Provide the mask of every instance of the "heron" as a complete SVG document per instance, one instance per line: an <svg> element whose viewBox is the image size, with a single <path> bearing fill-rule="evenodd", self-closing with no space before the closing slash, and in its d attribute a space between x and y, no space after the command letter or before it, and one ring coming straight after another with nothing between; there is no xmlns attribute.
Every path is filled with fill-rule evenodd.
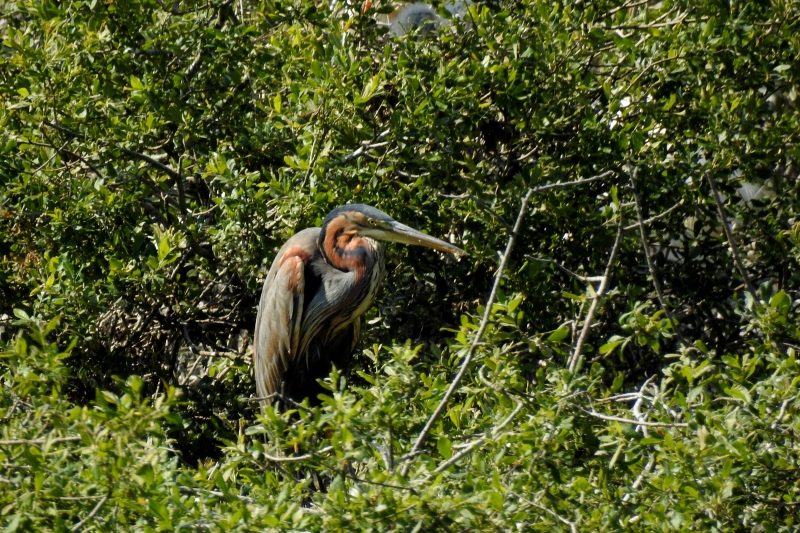
<svg viewBox="0 0 800 533"><path fill-rule="evenodd" d="M265 279L257 311L253 350L254 372L258 395L263 409L278 397L298 403L307 398L316 404L318 394L324 391L318 381L329 376L333 365L343 372L347 371L360 334L360 317L368 310L378 291L385 274L383 250L379 241L384 241L425 246L442 252L465 255L460 248L400 223L376 208L361 204L348 204L332 210L325 218L321 227L304 229L293 236L281 247Z"/></svg>

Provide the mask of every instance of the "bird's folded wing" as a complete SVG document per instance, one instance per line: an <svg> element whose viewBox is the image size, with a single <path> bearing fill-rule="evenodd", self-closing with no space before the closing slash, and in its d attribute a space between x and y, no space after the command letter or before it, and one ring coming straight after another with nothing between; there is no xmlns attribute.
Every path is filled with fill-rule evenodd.
<svg viewBox="0 0 800 533"><path fill-rule="evenodd" d="M280 391L282 379L291 362L297 355L300 330L300 323L302 318L305 284L304 262L302 257L286 254L270 272L263 287L254 337L254 370L258 396L264 398Z"/></svg>

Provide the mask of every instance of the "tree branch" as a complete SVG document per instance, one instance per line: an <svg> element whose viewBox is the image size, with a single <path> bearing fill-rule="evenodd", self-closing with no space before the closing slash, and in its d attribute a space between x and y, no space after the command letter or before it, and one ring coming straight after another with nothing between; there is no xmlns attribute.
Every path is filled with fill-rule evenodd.
<svg viewBox="0 0 800 533"><path fill-rule="evenodd" d="M578 408L584 413L597 418L609 421L612 421L630 424L636 426L663 427L688 427L688 424L679 422L671 423L651 422L647 421L630 419L609 415L605 415L592 410L587 410L582 408Z"/></svg>
<svg viewBox="0 0 800 533"><path fill-rule="evenodd" d="M614 170L608 170L598 175L588 178L567 182L559 182L551 184L548 184L534 188L529 191L534 194L554 189L566 188L600 180L614 174Z"/></svg>
<svg viewBox="0 0 800 533"><path fill-rule="evenodd" d="M151 166L162 171L174 179L178 180L182 179L180 173L158 161L152 157L136 151L123 148L120 148L120 151L128 155L145 162ZM44 120L44 124L72 137L76 139L86 140L88 138L83 134L60 125Z"/></svg>
<svg viewBox="0 0 800 533"><path fill-rule="evenodd" d="M78 436L72 437L59 437L51 439L42 438L40 439L22 439L0 440L0 445L34 445L51 444L65 442L77 442L82 440L82 438Z"/></svg>
<svg viewBox="0 0 800 533"><path fill-rule="evenodd" d="M338 166L344 165L363 154L367 151L379 147L384 146L389 143L383 142L385 143L378 142L389 135L390 131L389 128L376 136L376 138L371 142L365 143L354 151L338 160L326 164L326 171Z"/></svg>
<svg viewBox="0 0 800 533"><path fill-rule="evenodd" d="M639 79L653 67L666 62L679 59L682 59L686 56L674 56L655 61L648 64L625 89L621 94L627 94L630 90L639 80Z"/></svg>
<svg viewBox="0 0 800 533"><path fill-rule="evenodd" d="M454 455L448 460L438 466L434 471L434 473L440 473L459 461L461 459L471 453L473 449L483 444L487 441L487 437L482 437L466 444L464 449L458 453ZM496 427L492 431L491 439L494 439L498 437L501 430L513 420L523 407L523 403L517 400L517 404L511 414Z"/></svg>
<svg viewBox="0 0 800 533"><path fill-rule="evenodd" d="M457 374L453 379L444 396L426 423L409 452L404 458L409 459L420 453L420 449L437 420L443 413L467 371L488 324L492 308L495 301L501 280L516 239L519 234L526 211L528 202L533 194L554 189L571 187L599 180L613 174L614 170L609 170L599 175L584 179L571 182L561 182L529 189L523 198L513 230L509 237L506 248L495 276L495 280L491 290L479 328ZM408 461L401 470L401 475L406 476L412 462Z"/></svg>
<svg viewBox="0 0 800 533"><path fill-rule="evenodd" d="M510 493L518 497L520 500L529 505L537 508L557 519L557 520L570 527L571 533L577 533L577 527L575 523L564 518L559 515L553 511L539 504L529 500L520 494Z"/></svg>
<svg viewBox="0 0 800 533"><path fill-rule="evenodd" d="M679 330L670 310L659 279L656 265L652 258L651 251L649 245L643 211L641 198L637 182L638 167L634 167L630 175L632 188L634 197L640 234L640 239L659 302L667 317L671 326L684 346L689 346L688 342Z"/></svg>
<svg viewBox="0 0 800 533"><path fill-rule="evenodd" d="M647 4L656 0L643 0L633 3L626 3L611 10L606 13L606 17L607 16L611 15L621 10L636 7Z"/></svg>
<svg viewBox="0 0 800 533"><path fill-rule="evenodd" d="M439 192L437 196L450 199L471 199L480 207L487 211L499 221L509 232L513 230L512 226L507 222L487 204L472 194L466 193L459 195L452 195Z"/></svg>
<svg viewBox="0 0 800 533"><path fill-rule="evenodd" d="M581 282L587 283L588 282L601 282L604 278L601 276L582 276L568 269L555 260L539 258L526 254L525 257L531 260L542 263L552 264L569 276Z"/></svg>
<svg viewBox="0 0 800 533"><path fill-rule="evenodd" d="M454 394L467 371L476 351L477 347L488 324L492 308L495 301L501 280L516 239L521 229L528 202L535 189L529 189L524 197L512 232L509 236L506 248L495 276L495 281L492 287L478 331L462 363L459 371L454 378L444 396L422 430L408 455L416 454L420 449L435 423L445 410L450 399ZM407 462L402 468L401 475L406 476L411 463Z"/></svg>
<svg viewBox="0 0 800 533"><path fill-rule="evenodd" d="M605 293L609 282L614 262L616 256L621 242L622 232L622 218L620 212L619 217L617 232L614 244L610 254L602 280L588 310L584 323L573 353L570 359L568 368L570 372L574 372L581 354L582 348L585 342L600 300Z"/></svg>
<svg viewBox="0 0 800 533"><path fill-rule="evenodd" d="M70 530L73 532L77 531L80 529L99 512L100 509L107 500L111 493L109 492L108 494L104 495L102 499L98 502L89 514L83 519L71 527Z"/></svg>
<svg viewBox="0 0 800 533"><path fill-rule="evenodd" d="M670 213L682 205L679 203L673 206L665 211L646 220L632 224L623 228L624 231L628 231L639 227L643 224L644 225L648 225L653 222L660 219L666 217Z"/></svg>
<svg viewBox="0 0 800 533"><path fill-rule="evenodd" d="M741 275L748 290L756 302L759 302L758 293L743 263L726 215L724 206L719 195L716 184L711 172L707 172L706 176L713 194L716 204L719 216L735 263Z"/></svg>
<svg viewBox="0 0 800 533"><path fill-rule="evenodd" d="M297 462L309 459L314 457L314 456L329 452L329 451L333 450L333 446L327 446L317 451L298 456L280 457L274 456L264 453L261 454L264 458L272 462L282 463L293 462Z"/></svg>

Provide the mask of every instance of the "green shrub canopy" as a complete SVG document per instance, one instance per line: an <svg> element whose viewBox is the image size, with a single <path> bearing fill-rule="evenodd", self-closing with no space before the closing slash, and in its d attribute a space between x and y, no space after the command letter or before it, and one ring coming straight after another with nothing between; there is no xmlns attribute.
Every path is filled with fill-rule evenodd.
<svg viewBox="0 0 800 533"><path fill-rule="evenodd" d="M551 3L532 0L468 4L457 16L439 5L439 30L392 37L383 21L394 5L328 2L48 1L18 0L0 4L0 522L10 531L484 531L794 531L800 496L797 301L800 287L799 112L800 6L795 2L604 1ZM248 357L260 286L276 251L286 239L345 203L367 203L414 227L449 240L471 254L460 259L419 248L387 245L388 279L366 322L352 375L332 374L322 406L258 415Z"/></svg>

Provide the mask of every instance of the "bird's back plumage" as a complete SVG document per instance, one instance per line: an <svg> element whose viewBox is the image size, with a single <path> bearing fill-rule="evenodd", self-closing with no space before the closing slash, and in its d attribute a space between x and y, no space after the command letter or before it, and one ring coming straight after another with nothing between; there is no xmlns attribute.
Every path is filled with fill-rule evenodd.
<svg viewBox="0 0 800 533"><path fill-rule="evenodd" d="M259 398L273 398L279 394L296 402L307 397L314 401L323 388L316 381L328 376L333 365L346 372L360 333L360 317L367 309L376 295L384 272L382 249L378 243L370 239L363 239L360 261L368 261L368 268L361 269L354 263L352 269L344 270L333 265L320 250L320 228L310 228L299 232L285 243L278 253L264 282L254 336L254 365L257 390Z"/></svg>

